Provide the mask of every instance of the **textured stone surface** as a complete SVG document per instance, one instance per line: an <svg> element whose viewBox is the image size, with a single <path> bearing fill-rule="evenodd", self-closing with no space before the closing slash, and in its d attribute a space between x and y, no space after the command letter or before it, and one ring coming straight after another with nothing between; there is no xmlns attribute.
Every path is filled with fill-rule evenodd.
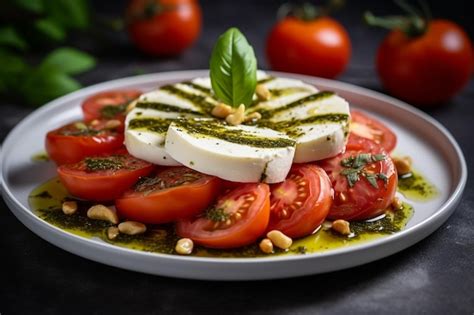
<svg viewBox="0 0 474 315"><path fill-rule="evenodd" d="M2 267L0 273L0 314L116 313L163 313L183 314L198 313L313 314L317 313L348 314L386 313L390 314L413 313L436 314L440 313L469 314L474 313L474 214L474 185L470 177L462 201L455 213L440 229L424 240L404 251L376 262L352 269L327 274L285 280L241 283L190 281L151 276L122 270L99 264L68 253L42 240L22 225L0 200L0 243ZM202 35L194 47L178 58L158 60L141 55L128 45L126 36L107 33L102 38L77 38L77 43L98 57L100 62L96 69L80 77L80 81L86 85L141 73L206 68L211 48L216 37L228 27L234 25L240 27L254 46L262 68L266 67L264 55L264 39L272 23L277 1L241 1L203 1L205 23ZM351 1L346 10L337 15L349 30L353 43L353 55L350 68L338 79L381 91L373 66L374 51L385 32L378 30L369 30L359 22L364 9L370 8L377 12L387 12L395 8L386 1ZM427 111L450 130L463 148L471 175L474 171L472 136L472 118L474 114L474 83L472 79L465 90L445 106ZM4 139L9 130L33 109L0 101L0 140ZM462 12L468 2L454 1L448 6L438 0L432 5L435 15L454 19L468 28L472 38L473 26L468 14ZM121 12L123 1L96 1L97 12Z"/></svg>

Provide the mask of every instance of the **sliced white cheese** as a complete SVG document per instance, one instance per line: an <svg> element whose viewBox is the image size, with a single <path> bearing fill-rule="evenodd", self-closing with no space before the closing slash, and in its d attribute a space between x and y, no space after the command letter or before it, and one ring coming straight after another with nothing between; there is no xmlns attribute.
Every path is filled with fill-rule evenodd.
<svg viewBox="0 0 474 315"><path fill-rule="evenodd" d="M285 126L284 131L297 141L295 157L294 162L299 163L310 162L332 157L344 151L345 147L350 116L349 105L344 99L330 92L319 92L302 99L301 104L294 103L279 107L274 108L268 113L270 116L269 120L277 126Z"/></svg>
<svg viewBox="0 0 474 315"><path fill-rule="evenodd" d="M229 126L213 120L196 118L196 119L171 124L167 134L165 146L167 152L176 160L186 166L203 173L213 175L227 180L239 182L257 182L276 183L284 180L291 167L295 150L294 146L295 142L284 134L270 129L242 125L236 126ZM254 139L255 143L249 144Z"/></svg>

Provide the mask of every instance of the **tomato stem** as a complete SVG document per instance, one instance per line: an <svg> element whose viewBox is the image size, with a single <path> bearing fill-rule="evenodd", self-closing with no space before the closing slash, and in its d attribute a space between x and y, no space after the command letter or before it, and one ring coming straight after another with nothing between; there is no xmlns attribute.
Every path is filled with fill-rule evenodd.
<svg viewBox="0 0 474 315"><path fill-rule="evenodd" d="M422 35L426 32L427 26L431 18L431 12L425 0L418 0L420 11L415 7L402 0L395 0L395 3L407 13L407 15L396 15L380 17L376 16L370 11L366 11L364 14L364 20L367 25L385 28L391 30L397 29L403 32L410 37L417 37Z"/></svg>
<svg viewBox="0 0 474 315"><path fill-rule="evenodd" d="M278 19L282 19L289 16L292 16L304 21L311 21L323 16L327 16L340 9L345 5L345 0L328 0L326 5L322 6L316 6L311 3L307 2L300 4L285 3L279 8L277 13Z"/></svg>

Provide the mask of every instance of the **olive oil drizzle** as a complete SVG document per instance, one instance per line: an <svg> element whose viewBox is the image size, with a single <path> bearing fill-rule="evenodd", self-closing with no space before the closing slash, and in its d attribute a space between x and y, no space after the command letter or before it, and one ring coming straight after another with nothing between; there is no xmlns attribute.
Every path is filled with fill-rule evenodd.
<svg viewBox="0 0 474 315"><path fill-rule="evenodd" d="M146 234L132 236L121 234L113 241L108 239L106 235L107 228L113 225L109 222L97 220L92 220L87 217L87 210L93 203L76 199L79 208L76 214L66 215L61 210L61 206L64 201L75 200L68 195L66 190L57 178L53 178L32 191L29 197L29 203L34 213L44 220L68 232L87 238L99 238L108 243L137 250L169 254L176 254L174 248L179 237L175 234L174 225L148 225ZM351 235L343 236L332 231L321 229L312 235L295 240L291 248L287 251L276 249L274 255L287 255L316 253L360 243L398 232L404 227L414 212L411 206L404 204L402 209L393 213L389 213L375 220L351 222ZM269 257L260 251L257 243L242 248L225 250L209 249L196 245L192 255L203 257L237 258L258 257Z"/></svg>
<svg viewBox="0 0 474 315"><path fill-rule="evenodd" d="M275 148L292 147L296 145L296 141L285 138L281 138L261 137L241 129L232 128L217 120L176 120L175 124L178 128L182 129L191 134L220 139L228 142L262 148Z"/></svg>

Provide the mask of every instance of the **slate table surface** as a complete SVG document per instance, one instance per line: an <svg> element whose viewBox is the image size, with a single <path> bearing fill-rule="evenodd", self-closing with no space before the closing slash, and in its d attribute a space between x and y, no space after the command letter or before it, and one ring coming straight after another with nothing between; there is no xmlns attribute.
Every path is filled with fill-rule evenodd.
<svg viewBox="0 0 474 315"><path fill-rule="evenodd" d="M90 261L64 251L48 243L31 232L17 220L0 199L0 314L162 314L214 313L219 314L313 314L317 313L346 314L386 313L391 314L474 314L474 188L472 178L469 178L462 200L454 214L435 233L410 248L384 259L358 267L331 273L283 280L244 282L212 282L183 280L147 275L115 268ZM143 73L206 68L213 43L217 36L230 26L238 26L253 45L262 68L266 68L264 52L264 40L274 20L274 13L280 1L243 1L201 1L204 12L204 27L201 36L195 45L179 57L168 59L156 59L139 54L129 43L125 34L101 33L94 36L80 36L72 40L74 44L98 56L98 67L78 79L86 86L112 79ZM386 32L367 28L361 22L361 13L369 7L376 13L394 12L397 8L388 1L351 1L345 10L336 15L348 29L353 45L351 64L339 80L382 91L374 67L375 50ZM464 90L449 103L439 108L426 110L452 133L463 149L470 174L474 173L473 153L474 82L472 79ZM435 15L456 20L473 35L473 24L465 9L468 1L452 1L448 7L442 0L431 4ZM33 109L23 105L0 101L0 142L4 139L10 130ZM95 11L104 15L114 15L123 11L124 1L95 1Z"/></svg>

